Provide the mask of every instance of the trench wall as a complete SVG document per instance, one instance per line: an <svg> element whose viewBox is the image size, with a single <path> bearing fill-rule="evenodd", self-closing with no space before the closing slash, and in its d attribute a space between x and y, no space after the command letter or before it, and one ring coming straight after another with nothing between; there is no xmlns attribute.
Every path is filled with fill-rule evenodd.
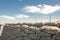
<svg viewBox="0 0 60 40"><path fill-rule="evenodd" d="M6 26L5 24L3 31L2 36L1 34L0 40L60 40L60 32L57 30L44 29L39 28L35 28L26 26L27 27L23 26Z"/></svg>

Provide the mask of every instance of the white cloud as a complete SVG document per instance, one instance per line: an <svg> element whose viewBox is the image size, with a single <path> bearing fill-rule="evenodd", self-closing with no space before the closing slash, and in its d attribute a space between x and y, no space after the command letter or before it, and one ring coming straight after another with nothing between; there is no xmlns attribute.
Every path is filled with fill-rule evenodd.
<svg viewBox="0 0 60 40"><path fill-rule="evenodd" d="M60 6L59 5L55 5L55 6L43 4L44 5L32 6L27 6L23 8L24 11L33 13L37 13L48 14L55 12L59 10L60 10Z"/></svg>
<svg viewBox="0 0 60 40"><path fill-rule="evenodd" d="M19 14L14 17L16 18L28 18L29 16L23 14Z"/></svg>
<svg viewBox="0 0 60 40"><path fill-rule="evenodd" d="M28 15L20 14L14 16L2 15L1 14L0 18L3 18L0 20L2 24L3 23L14 23L21 22L25 22L24 19L25 18L27 18L28 20L29 16ZM17 20L20 19L22 20Z"/></svg>
<svg viewBox="0 0 60 40"><path fill-rule="evenodd" d="M26 11L26 12L30 12L34 13L35 12L39 12L40 9L38 7L34 6L29 6L22 9Z"/></svg>
<svg viewBox="0 0 60 40"><path fill-rule="evenodd" d="M14 17L5 15L0 16L0 18L8 19L12 19L15 20L17 18L28 18L30 16L22 14L19 14L15 16Z"/></svg>
<svg viewBox="0 0 60 40"><path fill-rule="evenodd" d="M15 20L15 18L10 16L8 16L2 15L4 16L0 16L0 18L12 19Z"/></svg>

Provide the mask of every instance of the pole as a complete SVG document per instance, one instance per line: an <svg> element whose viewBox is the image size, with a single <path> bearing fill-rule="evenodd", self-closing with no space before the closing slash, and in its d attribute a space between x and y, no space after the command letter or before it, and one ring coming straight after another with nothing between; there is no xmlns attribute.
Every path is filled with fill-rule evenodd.
<svg viewBox="0 0 60 40"><path fill-rule="evenodd" d="M35 23L37 22L37 18L36 20L37 16L36 15L35 19Z"/></svg>
<svg viewBox="0 0 60 40"><path fill-rule="evenodd" d="M49 14L49 21L51 24L51 14Z"/></svg>

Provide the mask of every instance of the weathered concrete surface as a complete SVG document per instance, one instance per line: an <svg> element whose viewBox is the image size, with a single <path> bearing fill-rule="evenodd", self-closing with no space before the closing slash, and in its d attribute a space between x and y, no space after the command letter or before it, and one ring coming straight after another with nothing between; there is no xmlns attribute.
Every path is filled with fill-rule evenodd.
<svg viewBox="0 0 60 40"><path fill-rule="evenodd" d="M54 27L53 28L49 26L49 27L41 27L41 28L33 27L34 26L30 27L26 25L23 25L21 26L19 25L19 26L8 26L6 25L4 26L3 33L2 33L2 36L0 37L0 40L60 40L60 29L56 27L56 28ZM57 29L56 28L57 28Z"/></svg>

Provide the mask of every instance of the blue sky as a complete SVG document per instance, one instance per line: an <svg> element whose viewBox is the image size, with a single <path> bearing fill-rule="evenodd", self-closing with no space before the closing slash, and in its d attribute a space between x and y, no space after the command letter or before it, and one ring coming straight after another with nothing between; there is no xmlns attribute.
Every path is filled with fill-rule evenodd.
<svg viewBox="0 0 60 40"><path fill-rule="evenodd" d="M42 20L47 20L48 19L50 14L51 14L52 18L52 19L56 19L59 20L60 18L60 0L0 0L0 21L4 21L8 20L8 21L12 20L13 22L13 18L16 22L17 20L26 19L24 18L29 19L34 19L35 17L39 20L44 19ZM46 12L45 10L46 7ZM50 10L48 9L51 8ZM52 12L51 10L52 8ZM39 9L39 7L40 7L40 8ZM42 8L42 9L41 10L41 8ZM53 9L54 9L54 10L53 11Z"/></svg>

